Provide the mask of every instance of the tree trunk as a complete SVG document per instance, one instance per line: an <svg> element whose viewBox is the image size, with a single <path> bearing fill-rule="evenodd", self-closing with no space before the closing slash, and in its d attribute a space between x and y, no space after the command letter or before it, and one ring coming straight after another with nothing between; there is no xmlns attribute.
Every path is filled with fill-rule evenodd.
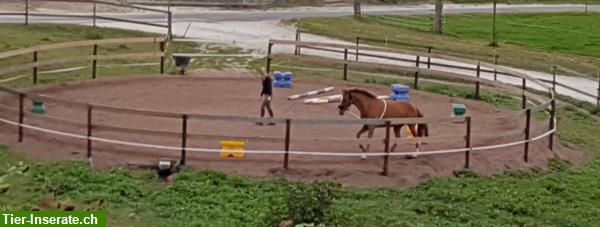
<svg viewBox="0 0 600 227"><path fill-rule="evenodd" d="M361 4L359 0L354 0L354 18L357 19L361 17Z"/></svg>
<svg viewBox="0 0 600 227"><path fill-rule="evenodd" d="M436 0L435 3L435 11L434 28L434 32L440 34L442 33L443 23L443 4L442 0Z"/></svg>

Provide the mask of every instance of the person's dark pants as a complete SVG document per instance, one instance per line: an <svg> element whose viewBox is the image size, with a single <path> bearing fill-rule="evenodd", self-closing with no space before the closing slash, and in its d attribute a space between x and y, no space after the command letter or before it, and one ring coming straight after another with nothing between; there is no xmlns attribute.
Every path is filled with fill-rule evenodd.
<svg viewBox="0 0 600 227"><path fill-rule="evenodd" d="M274 115L271 106L271 96L265 95L261 97L261 117L264 117L265 113L265 108L268 110L270 117L274 117Z"/></svg>

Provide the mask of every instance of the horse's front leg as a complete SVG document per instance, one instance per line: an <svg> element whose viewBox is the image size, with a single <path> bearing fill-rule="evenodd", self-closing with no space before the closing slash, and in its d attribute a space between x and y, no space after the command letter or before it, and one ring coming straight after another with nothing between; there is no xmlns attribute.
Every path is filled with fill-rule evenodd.
<svg viewBox="0 0 600 227"><path fill-rule="evenodd" d="M358 139L362 136L361 135L368 131L368 127L369 126L365 125L357 132L356 138ZM366 152L366 148L364 148L362 144L359 144L359 148L364 152Z"/></svg>
<svg viewBox="0 0 600 227"><path fill-rule="evenodd" d="M367 125L368 131L368 138L370 139L372 138L374 134L375 126L373 125L369 125L368 127ZM363 153L369 152L370 148L370 141L367 145L366 149L363 149ZM363 154L363 156L361 156L361 159L366 159L366 154Z"/></svg>

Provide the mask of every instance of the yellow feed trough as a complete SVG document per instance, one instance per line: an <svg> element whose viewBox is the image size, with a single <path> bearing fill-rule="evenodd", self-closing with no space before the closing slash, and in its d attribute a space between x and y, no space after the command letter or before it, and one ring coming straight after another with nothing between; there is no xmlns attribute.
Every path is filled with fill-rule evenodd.
<svg viewBox="0 0 600 227"><path fill-rule="evenodd" d="M228 157L242 158L245 156L244 149L245 142L243 141L229 140L224 140L220 142L222 146L222 151L220 152L220 156L223 157L230 158Z"/></svg>

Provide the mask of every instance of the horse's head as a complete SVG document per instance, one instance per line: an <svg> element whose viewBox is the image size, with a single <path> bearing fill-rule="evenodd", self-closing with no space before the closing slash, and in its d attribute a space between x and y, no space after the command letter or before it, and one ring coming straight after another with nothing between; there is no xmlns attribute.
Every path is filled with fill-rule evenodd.
<svg viewBox="0 0 600 227"><path fill-rule="evenodd" d="M352 104L352 99L351 94L348 90L344 89L342 89L342 95L340 103L338 106L340 115L344 115L345 111L347 111Z"/></svg>

